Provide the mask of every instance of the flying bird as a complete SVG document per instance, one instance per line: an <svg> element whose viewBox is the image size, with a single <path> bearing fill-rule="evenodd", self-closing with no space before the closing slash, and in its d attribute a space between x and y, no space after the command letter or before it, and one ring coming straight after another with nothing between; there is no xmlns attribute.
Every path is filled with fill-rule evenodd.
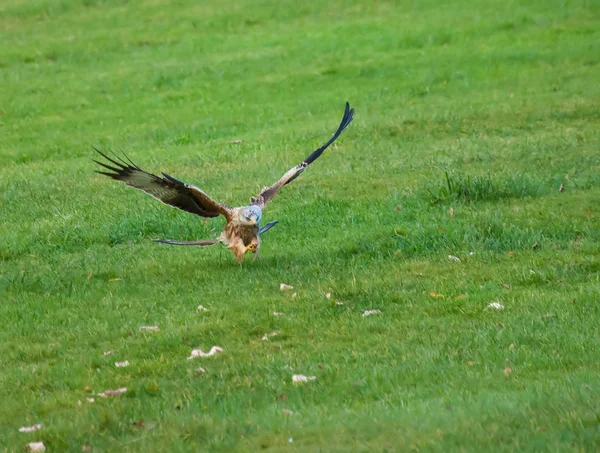
<svg viewBox="0 0 600 453"><path fill-rule="evenodd" d="M162 177L146 172L136 165L123 153L124 159L114 154L114 159L95 148L95 150L109 162L94 161L109 171L96 171L117 180L122 181L128 185L142 190L165 204L202 217L211 218L223 215L227 223L217 239L186 242L166 239L156 239L155 242L178 245L208 246L221 243L234 253L236 260L241 263L245 254L251 251L257 258L260 248L260 236L274 226L278 221L273 221L261 226L263 211L265 207L279 191L284 186L293 181L333 143L353 120L354 109L346 102L345 111L338 129L328 141L309 155L304 161L287 171L275 184L264 188L256 197L252 197L249 205L232 208L213 199L198 187L187 184L164 173Z"/></svg>

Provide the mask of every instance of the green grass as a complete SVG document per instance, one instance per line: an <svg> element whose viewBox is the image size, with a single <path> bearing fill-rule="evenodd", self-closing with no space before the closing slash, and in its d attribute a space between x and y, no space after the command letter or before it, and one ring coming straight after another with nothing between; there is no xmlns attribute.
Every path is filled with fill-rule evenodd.
<svg viewBox="0 0 600 453"><path fill-rule="evenodd" d="M96 451L329 452L457 451L597 451L600 447L600 311L600 6L594 1L397 2L357 0L318 2L240 0L235 2L3 0L0 11L0 451L22 451L28 442L41 439L50 451L79 451L88 444ZM171 247L152 243L152 238L199 239L216 236L224 220L203 220L161 205L148 196L94 173L92 146L124 150L144 170L171 173L231 205L240 205L325 141L336 128L347 99L356 110L355 121L332 148L270 204L264 218L281 222L265 235L259 260L238 266L227 249ZM186 360L192 348L210 349L215 344L225 352L209 359ZM85 397L124 386L128 393L88 404ZM291 385L291 375L299 373L317 377L302 387ZM17 428L42 422L43 430L26 435ZM141 325L159 325L160 332L139 332ZM362 318L362 310L381 309L379 314ZM114 361L129 360L129 368L115 368ZM292 292L280 292L281 282L295 286ZM260 337L275 330L280 334L264 342ZM495 300L506 309L485 310Z"/></svg>

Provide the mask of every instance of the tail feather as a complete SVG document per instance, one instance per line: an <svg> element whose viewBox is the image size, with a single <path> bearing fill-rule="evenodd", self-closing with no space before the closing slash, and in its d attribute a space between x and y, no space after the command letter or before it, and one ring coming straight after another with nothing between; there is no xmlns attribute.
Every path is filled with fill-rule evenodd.
<svg viewBox="0 0 600 453"><path fill-rule="evenodd" d="M167 239L154 239L155 242L164 243L172 245L177 245L200 246L208 246L213 245L221 241L217 240L218 239L212 240L187 241L178 241Z"/></svg>

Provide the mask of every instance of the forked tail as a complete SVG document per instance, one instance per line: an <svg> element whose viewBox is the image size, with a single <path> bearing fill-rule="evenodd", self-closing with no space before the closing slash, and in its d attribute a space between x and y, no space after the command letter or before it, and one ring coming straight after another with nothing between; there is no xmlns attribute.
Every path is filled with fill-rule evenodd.
<svg viewBox="0 0 600 453"><path fill-rule="evenodd" d="M190 242L184 241L178 241L166 239L154 239L155 242L164 243L173 245L177 245L200 246L208 246L213 245L221 241L217 240L218 239L213 240L209 240L189 241Z"/></svg>

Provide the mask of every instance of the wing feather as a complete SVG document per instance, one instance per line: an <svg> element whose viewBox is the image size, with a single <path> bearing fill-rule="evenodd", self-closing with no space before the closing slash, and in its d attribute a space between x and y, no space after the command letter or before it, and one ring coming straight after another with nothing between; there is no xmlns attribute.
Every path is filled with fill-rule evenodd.
<svg viewBox="0 0 600 453"><path fill-rule="evenodd" d="M341 122L337 130L329 141L314 151L302 162L286 172L281 179L271 186L263 189L259 195L251 200L252 204L258 205L262 208L274 197L281 188L294 180L313 162L338 138L345 129L353 120L354 109L351 109L349 103L346 101L345 111Z"/></svg>
<svg viewBox="0 0 600 453"><path fill-rule="evenodd" d="M166 204L184 211L204 217L216 217L223 214L228 220L231 215L230 209L225 205L214 200L199 188L184 183L164 173L164 177L160 177L144 171L135 164L123 153L126 161L114 153L114 159L94 148L99 154L107 160L109 164L95 160L94 161L108 171L98 171L96 172L123 182L128 185L142 190L162 202Z"/></svg>

